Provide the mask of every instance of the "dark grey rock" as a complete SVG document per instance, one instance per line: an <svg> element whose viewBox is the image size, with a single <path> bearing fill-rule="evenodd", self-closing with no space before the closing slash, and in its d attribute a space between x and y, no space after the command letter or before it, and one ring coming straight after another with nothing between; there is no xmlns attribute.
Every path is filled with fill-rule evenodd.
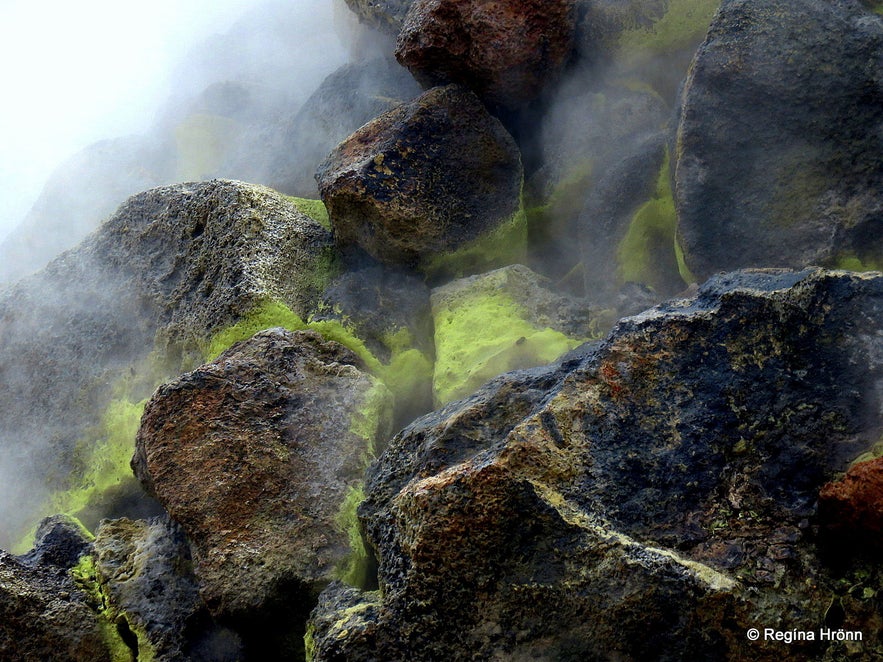
<svg viewBox="0 0 883 662"><path fill-rule="evenodd" d="M688 266L700 279L722 270L751 266L841 265L856 269L880 266L883 255L883 138L880 109L883 104L883 19L856 1L842 0L832 2L766 0L725 2L695 58L684 90L676 153L676 193L680 236Z"/></svg>

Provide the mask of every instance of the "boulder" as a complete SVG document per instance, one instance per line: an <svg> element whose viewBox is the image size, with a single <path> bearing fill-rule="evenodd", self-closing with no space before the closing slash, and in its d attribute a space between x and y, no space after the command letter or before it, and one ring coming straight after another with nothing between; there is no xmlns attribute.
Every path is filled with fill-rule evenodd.
<svg viewBox="0 0 883 662"><path fill-rule="evenodd" d="M542 166L530 180L528 212L532 260L538 270L561 282L563 287L607 305L626 282L640 283L656 290L656 302L684 288L684 280L679 272L675 241L676 221L666 148L669 112L661 98L651 90L629 88L576 75L564 82L552 97L550 107L541 124Z"/></svg>
<svg viewBox="0 0 883 662"><path fill-rule="evenodd" d="M134 473L179 524L191 542L201 595L215 617L242 632L250 653L286 650L302 641L304 619L320 590L336 576L358 584L365 561L355 521L346 518L359 499L362 474L377 445L388 433L390 406L387 388L364 371L361 360L348 349L311 331L293 332L272 328L232 347L215 360L160 387L146 407L132 462Z"/></svg>
<svg viewBox="0 0 883 662"><path fill-rule="evenodd" d="M90 551L97 581L105 600L105 616L126 634L129 644L135 651L135 659L150 659L158 661L202 660L231 661L242 658L236 654L241 647L234 633L214 625L199 595L187 541L178 525L163 517L149 520L104 520L99 527Z"/></svg>
<svg viewBox="0 0 883 662"><path fill-rule="evenodd" d="M607 339L553 365L503 375L469 397L422 418L398 434L368 475L367 499L358 512L379 560L379 591L355 592L332 586L311 618L312 659L829 659L845 653L871 660L882 644L876 624L881 617L873 588L883 579L879 565L842 541L837 564L820 552L816 507L822 487L877 441L883 428L883 362L878 343L883 331L883 276L812 270L797 272L777 270L736 272L711 279L690 299L678 299L619 323ZM750 640L745 633L752 627L815 632L812 640ZM821 638L820 626L863 633L861 642Z"/></svg>
<svg viewBox="0 0 883 662"><path fill-rule="evenodd" d="M883 78L878 64L883 54L883 19L857 1L828 2L769 0L758 1L726 1L714 20L706 40L697 53L684 88L676 152L676 198L680 237L688 267L701 279L721 270L750 266L799 266L817 264L855 269L872 268L883 264L883 238L880 221L883 210L883 159L880 112L883 101Z"/></svg>
<svg viewBox="0 0 883 662"><path fill-rule="evenodd" d="M836 536L845 536L861 544L869 544L874 548L883 548L883 457L877 457L871 460L860 462L851 467L841 479L825 484L820 493L819 508L820 516L828 532Z"/></svg>
<svg viewBox="0 0 883 662"><path fill-rule="evenodd" d="M18 558L0 550L0 661L43 662L47 660L69 660L73 662L114 662L132 659L131 651L112 622L101 616L100 595L91 579L90 563L81 563L80 558L87 558L91 537L77 521L57 515L40 523L34 548L26 555Z"/></svg>
<svg viewBox="0 0 883 662"><path fill-rule="evenodd" d="M286 147L273 147L274 158L269 180L272 187L287 194L311 198L318 197L315 173L318 166L336 146L360 127L379 115L419 95L421 90L408 73L390 57L373 59L346 64L327 77L292 118L285 123L280 133L272 136L277 143L281 141Z"/></svg>
<svg viewBox="0 0 883 662"><path fill-rule="evenodd" d="M507 0L491 3L475 0L416 0L409 9L396 45L396 57L425 87L454 83L468 87L490 106L516 110L537 97L546 86L558 76L572 52L575 26L574 0Z"/></svg>
<svg viewBox="0 0 883 662"><path fill-rule="evenodd" d="M585 302L552 292L550 282L522 265L513 265L490 272L457 280L433 290L431 295L432 313L434 322L436 360L433 381L433 391L436 403L440 405L467 396L493 377L508 371L551 363L573 348L592 338L597 339L613 320L614 311L591 310Z"/></svg>
<svg viewBox="0 0 883 662"><path fill-rule="evenodd" d="M524 218L519 212L522 170L518 147L499 121L489 115L474 93L452 85L433 89L366 124L337 147L321 165L316 176L322 199L329 213L337 243L342 246L358 246L383 263L418 267L435 276L453 270L475 270L477 266L506 258L523 248Z"/></svg>
<svg viewBox="0 0 883 662"><path fill-rule="evenodd" d="M1 423L0 500L3 504L0 544L9 548L43 515L59 512L75 513L96 505L84 522L91 528L104 516L141 516L149 512L128 507L143 494L127 468L144 400L164 377L199 362L213 334L239 321L268 300L280 300L304 315L332 275L334 255L329 233L280 195L266 188L230 181L215 181L154 189L131 198L101 228L75 249L62 254L43 270L0 292L0 407L4 413ZM127 506L117 511L113 503L100 503L108 490L117 492L110 501Z"/></svg>

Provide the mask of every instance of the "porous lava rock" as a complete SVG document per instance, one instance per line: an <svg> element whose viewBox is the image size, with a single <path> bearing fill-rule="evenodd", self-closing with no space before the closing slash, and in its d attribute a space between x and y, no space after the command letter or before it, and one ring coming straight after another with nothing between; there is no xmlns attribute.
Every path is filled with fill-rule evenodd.
<svg viewBox="0 0 883 662"><path fill-rule="evenodd" d="M753 266L799 267L814 264L860 269L883 264L883 158L880 109L883 104L883 19L858 1L818 2L811 0L738 0L723 4L694 60L684 88L676 152L676 195L680 237L688 267L701 279L721 270Z"/></svg>
<svg viewBox="0 0 883 662"><path fill-rule="evenodd" d="M112 625L100 616L95 596L73 572L83 554L87 553L91 538L81 525L70 518L55 516L40 523L34 548L26 555L19 558L0 550L0 661L35 662L64 659L73 662L110 662L121 659L119 652L130 652Z"/></svg>
<svg viewBox="0 0 883 662"><path fill-rule="evenodd" d="M115 424L114 412L129 411L137 428L138 402L147 397L164 376L202 359L202 347L217 330L235 323L266 299L280 300L303 315L333 274L333 248L330 233L300 211L286 198L266 188L237 182L218 180L153 189L130 198L109 220L78 247L63 254L38 273L0 291L0 443L14 475L0 475L0 498L6 505L0 543L8 549L40 515L82 508L99 495L94 475L106 483L129 480L137 495L142 493L126 466L134 443L134 429ZM138 515L142 513L106 510L93 513L90 528L103 516Z"/></svg>
<svg viewBox="0 0 883 662"><path fill-rule="evenodd" d="M201 595L215 617L243 632L250 649L272 650L273 644L284 650L304 634L296 631L320 591L335 575L343 576L352 554L350 533L338 519L348 497L361 486L362 474L377 442L389 432L389 400L387 388L363 370L361 362L350 350L311 331L293 332L272 328L233 346L217 359L159 388L145 409L131 466L145 487L161 503L191 541Z"/></svg>
<svg viewBox="0 0 883 662"><path fill-rule="evenodd" d="M819 507L820 515L828 530L836 535L845 535L861 543L868 543L877 548L883 548L883 456L870 460L857 463L849 469L841 479L827 484L821 489Z"/></svg>
<svg viewBox="0 0 883 662"><path fill-rule="evenodd" d="M861 560L846 544L840 564L828 565L818 550L816 507L821 487L880 438L883 371L879 342L883 329L883 276L811 269L799 272L773 270L737 272L713 278L692 298L675 300L620 322L607 339L550 366L503 375L467 398L424 417L398 434L368 475L367 499L358 512L379 560L379 591L357 594L338 585L330 587L310 621L314 659L827 659L847 652L870 660L881 645L874 592L851 589L880 585L880 565ZM863 641L749 639L746 630L769 623L778 630L816 631L825 624L863 633Z"/></svg>
<svg viewBox="0 0 883 662"><path fill-rule="evenodd" d="M572 51L575 26L574 0L506 0L491 3L480 0L415 0L408 11L396 45L396 58L426 87L456 82L476 92L489 106L516 109L535 99L546 86L558 76Z"/></svg>
<svg viewBox="0 0 883 662"><path fill-rule="evenodd" d="M338 245L356 245L383 263L431 268L431 262L517 222L523 173L518 146L499 121L491 116L474 94L454 84L431 90L366 124L341 143L320 167L316 176L322 200L327 208Z"/></svg>

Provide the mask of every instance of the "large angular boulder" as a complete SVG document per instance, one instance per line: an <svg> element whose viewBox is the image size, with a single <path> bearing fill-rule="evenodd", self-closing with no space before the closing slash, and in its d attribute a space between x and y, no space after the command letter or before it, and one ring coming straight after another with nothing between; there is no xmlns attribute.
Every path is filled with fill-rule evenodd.
<svg viewBox="0 0 883 662"><path fill-rule="evenodd" d="M533 100L559 74L571 53L575 27L574 0L511 0L489 3L478 0L416 0L409 9L396 45L396 58L426 87L456 82L472 89L490 106L516 109Z"/></svg>
<svg viewBox="0 0 883 662"><path fill-rule="evenodd" d="M0 291L0 447L4 451L0 467L0 499L4 504L0 544L8 549L40 516L57 512L76 512L94 503L104 489L125 484L131 494L142 494L127 468L143 400L164 377L202 360L203 348L214 333L238 321L268 299L281 300L303 315L333 274L333 250L330 233L300 211L286 198L266 188L232 181L212 181L154 189L131 198L95 233L75 249L60 256L42 271ZM93 527L101 517L117 514L111 505L93 512L86 524ZM142 515L130 510L119 514Z"/></svg>
<svg viewBox="0 0 883 662"><path fill-rule="evenodd" d="M694 61L684 89L676 152L676 195L680 237L688 267L701 279L721 270L749 266L797 266L820 264L859 269L883 265L883 238L880 221L883 210L883 158L880 109L883 104L883 79L879 62L883 52L883 19L858 1L831 2L768 0L760 2L743 0L724 3Z"/></svg>
<svg viewBox="0 0 883 662"><path fill-rule="evenodd" d="M476 96L458 85L435 88L366 124L339 145L320 167L316 176L323 202L327 208L338 245L356 245L383 263L421 267L431 273L447 270L444 262L455 259L458 251L465 253L459 268L468 269L500 257L511 241L518 250L519 231L524 232L523 219L519 213L522 170L520 155L514 141L499 121L489 115ZM486 247L477 243L491 236Z"/></svg>
<svg viewBox="0 0 883 662"><path fill-rule="evenodd" d="M815 271L745 271L713 278L692 299L676 300L620 323L603 343L552 366L503 375L471 396L423 418L399 434L368 475L367 498L359 512L379 561L379 590L360 594L332 585L313 615L310 643L315 659L831 659L847 653L869 660L879 648L879 605L874 599L882 571L867 548L846 541L820 548L816 505L824 485L881 438L883 412L883 276ZM811 639L766 636L764 627L782 633L813 631ZM760 641L745 633L760 627Z"/></svg>
<svg viewBox="0 0 883 662"><path fill-rule="evenodd" d="M201 594L214 616L242 631L251 650L285 650L303 637L302 623L319 591L336 576L359 582L358 533L344 520L358 495L365 466L389 430L390 405L387 388L364 371L360 359L348 349L311 331L293 332L273 328L235 345L212 362L159 388L146 407L132 464L137 477L182 527L191 543Z"/></svg>

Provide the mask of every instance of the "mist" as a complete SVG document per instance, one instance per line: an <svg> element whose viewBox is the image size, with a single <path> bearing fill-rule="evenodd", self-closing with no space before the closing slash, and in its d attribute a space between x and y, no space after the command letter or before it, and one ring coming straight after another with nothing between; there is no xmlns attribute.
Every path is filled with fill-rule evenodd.
<svg viewBox="0 0 883 662"><path fill-rule="evenodd" d="M0 449L0 548L22 544L22 536L48 511L47 496L64 481L64 472L76 459L55 454L60 440L89 434L90 423L72 411L94 411L79 399L78 388L99 400L111 397L102 378L82 377L76 366L90 352L105 352L111 374L129 369L120 367L144 348L149 352L152 335L138 338L141 329L122 330L131 338L99 337L80 322L133 306L132 320L140 303L128 300L114 277L97 277L103 266L71 253L40 272L64 251L77 246L130 196L156 186L219 177L271 185L273 164L286 155L298 162L280 139L307 99L327 76L367 50L352 18L342 15L343 0L281 0L256 4L245 0L180 3L163 0L146 8L100 0L66 6L14 2L0 5L0 50L7 64L5 89L14 91L0 111L0 325L4 340L0 370ZM52 274L70 268L72 261L84 260L77 268L76 298L60 293ZM131 344L124 357L113 355L115 343ZM303 158L303 169L313 171L316 164Z"/></svg>
<svg viewBox="0 0 883 662"><path fill-rule="evenodd" d="M203 174L181 165L176 133L189 116L207 110L195 107L211 86L234 83L249 88L251 108L271 108L280 116L293 115L322 79L347 60L349 38L334 18L336 0L255 3L244 0L201 1L184 3L163 0L145 7L100 0L89 0L85 3L47 7L45 3L11 3L0 5L0 54L5 62L4 89L13 91L0 111L0 273L0 281L12 281L43 266L54 255L75 245L130 195L154 186L169 184ZM259 174L244 168L206 174L254 180Z"/></svg>

